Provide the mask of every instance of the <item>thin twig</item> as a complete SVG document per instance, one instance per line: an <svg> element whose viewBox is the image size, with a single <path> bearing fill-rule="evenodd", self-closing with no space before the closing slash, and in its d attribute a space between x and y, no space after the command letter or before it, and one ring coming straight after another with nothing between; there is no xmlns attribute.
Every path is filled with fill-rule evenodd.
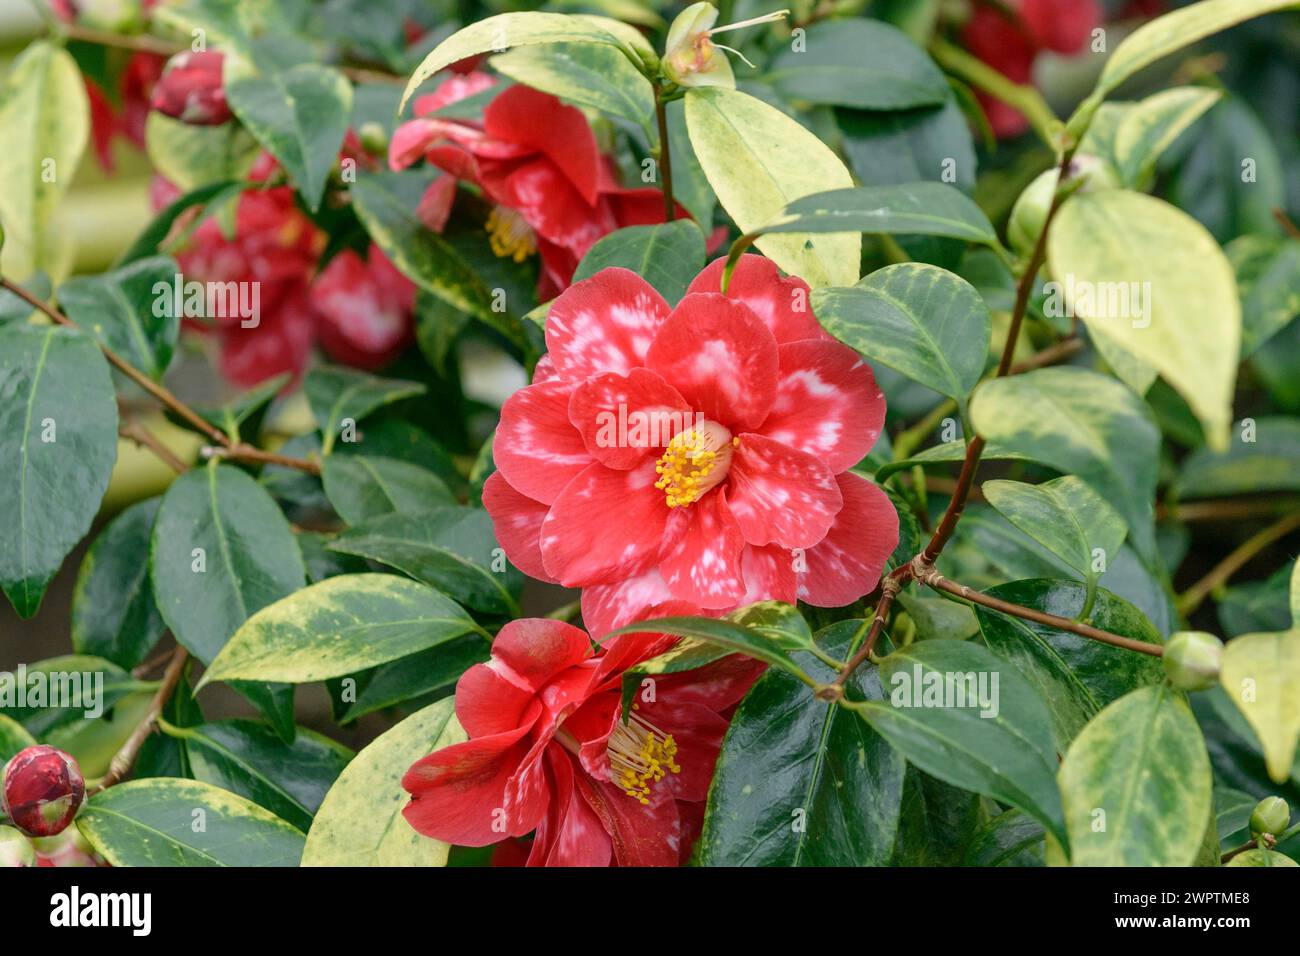
<svg viewBox="0 0 1300 956"><path fill-rule="evenodd" d="M882 631L892 603L904 584L911 578L912 568L908 563L897 568L883 579L880 586L881 594L876 607L870 629L862 645L842 669L831 686L842 689L843 685L860 664L869 658Z"/></svg>
<svg viewBox="0 0 1300 956"><path fill-rule="evenodd" d="M219 457L252 463L281 465L313 474L321 473L318 461L293 458L263 451L245 443L234 442L225 432L208 422L165 387L137 369L102 342L96 342L107 360L158 402L171 410L193 428L209 438L215 444L205 448L205 457ZM0 286L18 296L57 324L79 330L77 323L12 281L0 277Z"/></svg>
<svg viewBox="0 0 1300 956"><path fill-rule="evenodd" d="M154 453L161 460L178 474L183 474L189 467L173 453L161 440L140 423L132 421L125 421L119 428L119 435Z"/></svg>
<svg viewBox="0 0 1300 956"><path fill-rule="evenodd" d="M1156 505L1156 520L1170 519L1182 522L1203 521L1225 521L1289 513L1300 509L1300 497L1290 496L1279 497L1212 499L1188 502L1162 503Z"/></svg>
<svg viewBox="0 0 1300 956"><path fill-rule="evenodd" d="M1289 236L1294 239L1300 239L1300 228L1290 218L1284 209L1278 208L1274 208L1271 213L1275 219Z"/></svg>
<svg viewBox="0 0 1300 956"><path fill-rule="evenodd" d="M934 589L946 592L967 601L1010 615L1089 638L1103 643L1153 656L1163 656L1163 646L1139 641L1093 627L1087 624L1001 600L946 578L932 567L919 566L913 570L915 579Z"/></svg>
<svg viewBox="0 0 1300 956"><path fill-rule="evenodd" d="M112 759L108 771L101 779L96 789L96 793L116 784L131 770L142 746L155 727L156 722L179 681L188 659L188 652L182 647L178 646L173 653L172 658L147 713Z"/></svg>
<svg viewBox="0 0 1300 956"><path fill-rule="evenodd" d="M1185 617L1193 613L1214 589L1224 584L1261 550L1300 527L1300 511L1294 511L1253 535L1226 556L1212 569L1183 593L1176 602L1179 612Z"/></svg>

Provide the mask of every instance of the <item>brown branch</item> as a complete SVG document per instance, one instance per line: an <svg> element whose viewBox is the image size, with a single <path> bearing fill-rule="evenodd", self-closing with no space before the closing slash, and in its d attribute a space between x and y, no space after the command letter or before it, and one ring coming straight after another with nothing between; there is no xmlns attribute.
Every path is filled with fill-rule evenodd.
<svg viewBox="0 0 1300 956"><path fill-rule="evenodd" d="M1271 211L1273 216L1290 238L1296 239L1300 239L1300 228L1290 218L1284 209L1280 208L1275 208Z"/></svg>
<svg viewBox="0 0 1300 956"><path fill-rule="evenodd" d="M147 34L126 35L94 29L78 24L61 24L59 29L68 39L96 45L168 57L191 50L190 45ZM337 69L355 83L405 84L406 78L390 72L369 67L338 65Z"/></svg>
<svg viewBox="0 0 1300 956"><path fill-rule="evenodd" d="M1182 503L1158 503L1156 510L1157 520L1169 519L1186 522L1195 521L1235 520L1239 519L1289 513L1300 509L1300 498L1289 496L1280 497L1212 499Z"/></svg>
<svg viewBox="0 0 1300 956"><path fill-rule="evenodd" d="M184 473L188 468L160 439L138 422L128 421L119 426L119 435L154 453L157 457L174 470L178 474Z"/></svg>
<svg viewBox="0 0 1300 956"><path fill-rule="evenodd" d="M1013 364L1009 371L1009 375L1016 375L1040 368L1062 363L1075 355L1083 349L1083 341L1076 337L1068 337L1043 349L1023 361Z"/></svg>
<svg viewBox="0 0 1300 956"><path fill-rule="evenodd" d="M870 629L862 645L844 666L830 687L838 689L832 692L832 697L839 696L845 683L858 666L869 658L882 631L889 611L895 598L902 587L912 577L912 565L906 564L897 568L883 579L880 586L881 594L876 607Z"/></svg>
<svg viewBox="0 0 1300 956"><path fill-rule="evenodd" d="M1226 556L1212 569L1183 593L1176 602L1180 614L1187 616L1193 613L1214 589L1224 584L1261 550L1300 527L1300 511L1293 511L1249 538Z"/></svg>
<svg viewBox="0 0 1300 956"><path fill-rule="evenodd" d="M1163 647L1129 638L1093 627L1087 624L1039 611L999 599L948 579L932 567L921 565L917 559L913 574L914 578L930 587L953 595L967 601L1010 615L1072 633L1114 646L1154 656L1163 656Z"/></svg>
<svg viewBox="0 0 1300 956"><path fill-rule="evenodd" d="M107 773L101 778L95 792L99 792L119 782L131 769L145 741L153 731L162 711L180 679L188 659L188 653L183 647L177 646L147 713L112 759Z"/></svg>
<svg viewBox="0 0 1300 956"><path fill-rule="evenodd" d="M1071 146L1064 149L1058 167L1056 189L1029 262L1019 280L1009 329L995 377L1004 377L1011 371L1013 355L1036 276L1045 259L1048 231L1062 201L1062 188L1075 148ZM921 555L923 565L932 565L950 539L963 512L985 443L978 434L969 441L957 488L940 522Z"/></svg>
<svg viewBox="0 0 1300 956"><path fill-rule="evenodd" d="M207 421L165 387L155 382L120 356L101 341L95 340L108 361L157 401L216 444L204 449L205 457L221 457L244 462L281 465L314 474L320 474L320 465L317 461L293 458L263 451L245 443L236 443L223 431ZM18 296L57 324L76 329L81 328L65 315L7 278L0 278L0 286ZM139 429L136 433L128 436L155 450L144 437L144 429Z"/></svg>

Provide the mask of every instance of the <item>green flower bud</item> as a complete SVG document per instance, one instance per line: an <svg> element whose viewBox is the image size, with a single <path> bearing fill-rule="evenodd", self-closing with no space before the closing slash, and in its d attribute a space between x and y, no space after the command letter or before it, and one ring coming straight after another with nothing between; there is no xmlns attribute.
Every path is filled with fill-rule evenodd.
<svg viewBox="0 0 1300 956"><path fill-rule="evenodd" d="M1223 642L1210 633L1186 631L1176 633L1170 637L1166 644L1163 659L1167 676L1174 686L1185 691L1204 690L1215 685L1218 680L1223 650Z"/></svg>
<svg viewBox="0 0 1300 956"><path fill-rule="evenodd" d="M23 833L13 827L0 825L0 868L35 867L37 863L36 853L32 844Z"/></svg>
<svg viewBox="0 0 1300 956"><path fill-rule="evenodd" d="M1022 193L1013 208L1008 227L1008 239L1013 250L1024 256L1031 255L1044 226L1055 192L1057 169L1050 169L1037 176ZM1073 159L1068 170L1067 183L1077 179L1084 181L1077 191L1082 192L1116 188L1120 185L1108 164L1099 158L1088 155L1079 155Z"/></svg>
<svg viewBox="0 0 1300 956"><path fill-rule="evenodd" d="M1290 810L1285 800L1276 796L1269 796L1259 802L1252 813L1249 823L1249 827L1252 837L1258 839L1261 834L1277 835L1286 830L1290 820Z"/></svg>
<svg viewBox="0 0 1300 956"><path fill-rule="evenodd" d="M388 148L389 138L381 123L370 121L362 124L358 130L358 137L363 147L366 151L376 155L386 155Z"/></svg>

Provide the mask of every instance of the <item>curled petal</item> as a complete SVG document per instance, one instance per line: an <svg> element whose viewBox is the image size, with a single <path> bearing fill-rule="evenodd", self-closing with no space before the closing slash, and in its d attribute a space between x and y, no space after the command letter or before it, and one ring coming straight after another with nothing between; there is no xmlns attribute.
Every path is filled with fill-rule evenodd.
<svg viewBox="0 0 1300 956"><path fill-rule="evenodd" d="M496 538L511 563L527 576L552 583L557 583L545 572L540 547L541 526L550 507L515 491L499 471L489 476L483 488L482 502L492 519Z"/></svg>
<svg viewBox="0 0 1300 956"><path fill-rule="evenodd" d="M633 467L651 453L657 454L677 433L693 425L690 409L681 395L652 370L637 368L624 375L605 373L591 378L574 390L569 402L569 419L582 436L586 447L592 457L611 468L625 470Z"/></svg>

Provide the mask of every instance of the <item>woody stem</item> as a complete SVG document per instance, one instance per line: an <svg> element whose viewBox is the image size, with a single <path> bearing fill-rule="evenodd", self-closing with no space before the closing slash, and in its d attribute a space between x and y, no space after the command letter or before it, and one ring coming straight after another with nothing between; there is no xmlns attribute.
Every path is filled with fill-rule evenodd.
<svg viewBox="0 0 1300 956"><path fill-rule="evenodd" d="M666 113L666 106L662 86L656 84L655 94L656 116L659 140L659 152L658 159L660 170L664 207L665 222L674 221L676 208L673 189L670 144Z"/></svg>

